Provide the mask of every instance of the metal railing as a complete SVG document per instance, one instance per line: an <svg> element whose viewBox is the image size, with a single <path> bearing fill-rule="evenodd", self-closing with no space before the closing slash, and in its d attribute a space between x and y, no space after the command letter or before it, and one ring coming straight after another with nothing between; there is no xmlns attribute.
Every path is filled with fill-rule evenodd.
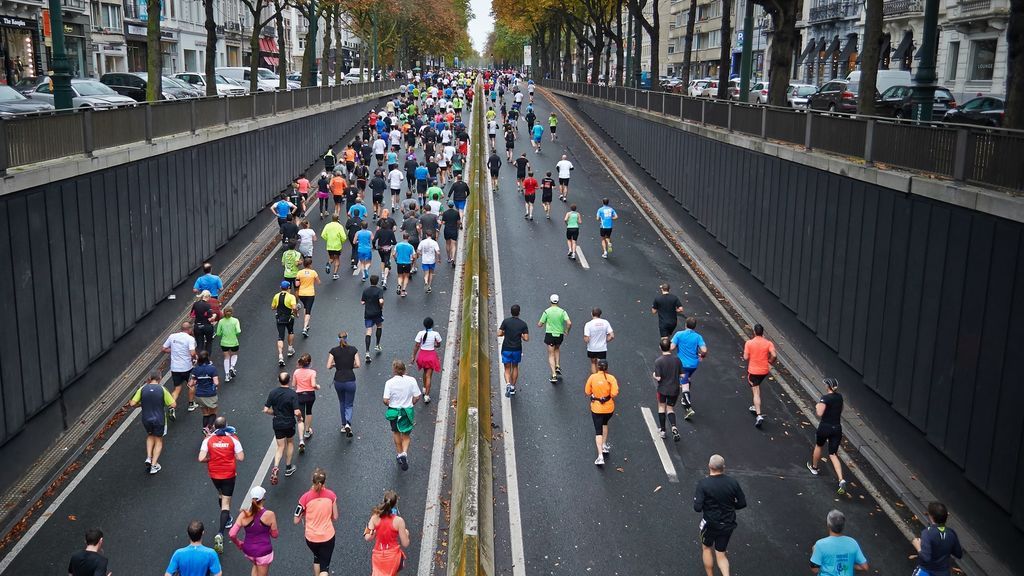
<svg viewBox="0 0 1024 576"><path fill-rule="evenodd" d="M880 164L923 172L981 185L1024 192L1024 131L931 122L916 122L848 114L821 112L693 97L614 86L605 86L542 79L540 85L556 90L615 102L684 121L746 134L763 139L802 146L806 149L833 153L864 161L868 165Z"/></svg>
<svg viewBox="0 0 1024 576"><path fill-rule="evenodd" d="M883 16L888 17L910 14L919 13L923 11L923 0L886 0L883 5Z"/></svg>
<svg viewBox="0 0 1024 576"><path fill-rule="evenodd" d="M991 7L991 0L962 0L959 2L960 12L969 12L987 10Z"/></svg>
<svg viewBox="0 0 1024 576"><path fill-rule="evenodd" d="M810 8L808 16L808 23L815 23L854 17L858 16L860 11L860 3L847 0L822 2Z"/></svg>
<svg viewBox="0 0 1024 576"><path fill-rule="evenodd" d="M6 175L9 168L78 155L91 156L98 150L135 143L150 142L155 138L195 132L201 129L308 108L343 100L396 90L400 84L390 81L379 81L323 87L310 87L287 91L257 93L243 96L219 96L180 100L142 103L118 108L64 111L11 116L0 119L0 175Z"/></svg>

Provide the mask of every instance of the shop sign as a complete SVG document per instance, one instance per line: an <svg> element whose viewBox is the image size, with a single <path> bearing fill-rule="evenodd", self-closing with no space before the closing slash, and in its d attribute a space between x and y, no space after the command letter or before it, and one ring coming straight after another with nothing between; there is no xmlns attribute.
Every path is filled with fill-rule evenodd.
<svg viewBox="0 0 1024 576"><path fill-rule="evenodd" d="M35 28L36 22L34 21L16 17L4 16L0 16L0 26L15 28Z"/></svg>

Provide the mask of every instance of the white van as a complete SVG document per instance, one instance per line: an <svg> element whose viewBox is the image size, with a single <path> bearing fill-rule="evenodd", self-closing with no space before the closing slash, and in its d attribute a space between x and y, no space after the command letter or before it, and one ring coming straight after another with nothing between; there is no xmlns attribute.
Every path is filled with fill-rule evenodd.
<svg viewBox="0 0 1024 576"><path fill-rule="evenodd" d="M876 80L876 89L879 95L892 86L901 85L912 85L912 79L910 71L902 70L878 70ZM849 73L846 79L848 83L852 84L859 88L861 71L857 70ZM859 89L854 89L853 92L858 93Z"/></svg>
<svg viewBox="0 0 1024 576"><path fill-rule="evenodd" d="M271 70L264 68L257 68L257 88L259 92L278 90L279 85L279 77ZM217 67L214 72L227 78L242 82L245 86L249 86L250 78L250 67Z"/></svg>

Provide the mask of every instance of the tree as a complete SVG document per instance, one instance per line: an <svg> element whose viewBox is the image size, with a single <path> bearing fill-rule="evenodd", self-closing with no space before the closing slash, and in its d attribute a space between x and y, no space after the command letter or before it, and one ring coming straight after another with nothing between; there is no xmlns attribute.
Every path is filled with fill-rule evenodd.
<svg viewBox="0 0 1024 576"><path fill-rule="evenodd" d="M685 34L684 45L683 73L681 77L682 85L688 87L690 78L690 73L692 65L692 56L693 40L697 7L697 0L690 0Z"/></svg>
<svg viewBox="0 0 1024 576"><path fill-rule="evenodd" d="M798 18L797 11L799 0L752 0L756 4L761 5L767 14L771 15L774 30L769 62L769 93L768 98L769 104L776 106L787 106L786 91L790 82L790 71L797 38L795 25Z"/></svg>
<svg viewBox="0 0 1024 576"><path fill-rule="evenodd" d="M250 83L249 88L251 93L258 93L258 71L260 59L259 40L262 29L275 19L287 5L287 0L241 0L251 15L253 24L250 36ZM261 15L265 12L270 12L271 9L275 10L265 18L261 20ZM147 0L152 2L157 0Z"/></svg>
<svg viewBox="0 0 1024 576"><path fill-rule="evenodd" d="M275 14L275 20L278 42L277 41L278 55L278 74L279 82L278 89L283 90L288 90L287 77L287 68L286 64L287 60L285 41L284 17L283 12L287 4L287 0L274 0Z"/></svg>
<svg viewBox="0 0 1024 576"><path fill-rule="evenodd" d="M316 58L315 47L319 29L319 21L323 16L326 9L333 5L334 0L321 0L314 2L299 0L294 3L300 14L307 22L307 30L303 55L301 77L301 86L310 86L315 85L314 64Z"/></svg>
<svg viewBox="0 0 1024 576"><path fill-rule="evenodd" d="M162 99L162 59L160 26L161 0L146 0L147 14L147 84L146 97L147 101L156 101Z"/></svg>
<svg viewBox="0 0 1024 576"><path fill-rule="evenodd" d="M649 22L642 13L646 3L641 3L641 0L626 0L628 8L638 23L648 35L650 48L650 72L652 79L652 88L654 87L660 73L659 50L660 26L660 18L658 4L658 0L650 0L653 11L651 20Z"/></svg>
<svg viewBox="0 0 1024 576"><path fill-rule="evenodd" d="M1005 114L1004 124L1006 128L1024 129L1024 0L1011 0L1011 6L1007 34L1007 45L1008 71L1006 91Z"/></svg>
<svg viewBox="0 0 1024 576"><path fill-rule="evenodd" d="M729 87L729 81L731 65L731 40L732 36L731 31L731 20L732 4L731 0L722 0L722 4L721 47L718 80L718 91L717 98L727 100L730 98Z"/></svg>
<svg viewBox="0 0 1024 576"><path fill-rule="evenodd" d="M875 112L875 98L877 73L880 54L883 17L883 0L866 0L866 8L863 45L861 53L861 63L860 88L858 98L858 113L872 116Z"/></svg>
<svg viewBox="0 0 1024 576"><path fill-rule="evenodd" d="M205 68L206 96L215 96L218 94L215 68L216 64L217 28L214 12L214 0L203 0L205 23L207 49L205 53L205 60L204 64Z"/></svg>

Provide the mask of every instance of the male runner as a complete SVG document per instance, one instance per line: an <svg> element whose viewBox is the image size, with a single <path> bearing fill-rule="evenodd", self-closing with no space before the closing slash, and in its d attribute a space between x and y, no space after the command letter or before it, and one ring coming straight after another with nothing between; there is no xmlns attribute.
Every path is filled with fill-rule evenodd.
<svg viewBox="0 0 1024 576"><path fill-rule="evenodd" d="M412 264L416 257L416 250L410 242L410 234L407 232L403 232L403 239L395 246L394 255L397 268L398 281L397 294L401 297L407 296L407 290Z"/></svg>
<svg viewBox="0 0 1024 576"><path fill-rule="evenodd" d="M555 112L551 112L548 119L549 126L550 140L553 142L557 140L557 127L558 121Z"/></svg>
<svg viewBox="0 0 1024 576"><path fill-rule="evenodd" d="M383 322L384 290L378 286L379 278L373 274L369 279L370 284L362 293L360 302L364 306L365 344L366 350L365 359L367 363L373 362L370 354L371 336L376 328L376 346L375 350L378 354L382 352L382 348L380 344L382 334Z"/></svg>
<svg viewBox="0 0 1024 576"><path fill-rule="evenodd" d="M499 192L499 173L502 163L497 153L496 148L492 148L491 153L487 161L487 165L492 185L493 192Z"/></svg>
<svg viewBox="0 0 1024 576"><path fill-rule="evenodd" d="M339 175L335 175L330 178L329 186L334 203L334 215L339 216L341 213L341 206L345 200L345 196L347 185L345 178Z"/></svg>
<svg viewBox="0 0 1024 576"><path fill-rule="evenodd" d="M423 237L417 249L418 256L419 256L424 274L424 281L425 289L428 294L432 292L432 282L436 265L437 259L440 253L440 245L433 239L437 232L436 228L429 230L424 227L423 233ZM423 216L429 215L433 216L433 214L428 213Z"/></svg>
<svg viewBox="0 0 1024 576"><path fill-rule="evenodd" d="M172 395L174 402L168 409L168 414L171 420L176 420L175 406L183 385L190 381L193 366L197 356L196 341L192 334L192 323L185 321L181 326L181 330L170 335L163 344L162 351L168 354L170 359L169 364L173 389ZM194 400L194 390L190 388L188 394L188 411L194 411L196 407Z"/></svg>
<svg viewBox="0 0 1024 576"><path fill-rule="evenodd" d="M515 133L510 125L505 125L504 136L507 160L510 164L514 161L512 157L515 144L516 137Z"/></svg>
<svg viewBox="0 0 1024 576"><path fill-rule="evenodd" d="M193 287L193 293L197 295L205 291L209 291L212 298L219 299L219 293L223 288L223 283L220 277L212 273L212 263L206 261L203 265L203 275L197 278Z"/></svg>
<svg viewBox="0 0 1024 576"><path fill-rule="evenodd" d="M551 294L549 300L551 305L544 311L537 324L538 327L544 327L545 331L544 341L548 348L548 361L551 372L550 383L557 384L561 371L559 362L560 358L560 347L566 334L571 330L572 323L566 311L558 306L559 300L558 294Z"/></svg>
<svg viewBox="0 0 1024 576"><path fill-rule="evenodd" d="M214 432L203 440L198 456L198 461L207 463L209 476L218 492L220 504L220 515L218 532L214 539L213 549L218 553L223 553L224 532L231 527L232 519L230 514L231 502L237 474L236 463L244 460L244 452L242 446L235 433L235 429L227 425L226 417L218 416L214 422Z"/></svg>
<svg viewBox="0 0 1024 576"><path fill-rule="evenodd" d="M597 210L596 219L600 224L600 233L602 249L602 258L607 259L608 255L612 250L612 245L611 238L614 221L618 218L616 211L609 206L609 199L605 197L602 201L603 206Z"/></svg>
<svg viewBox="0 0 1024 576"><path fill-rule="evenodd" d="M584 325L584 333L583 337L587 351L587 355L590 360L591 366L591 374L597 373L597 361L607 359L607 353L608 345L615 337L612 327L608 321L602 318L602 311L599 307L592 308L592 319Z"/></svg>
<svg viewBox="0 0 1024 576"><path fill-rule="evenodd" d="M671 350L676 351L683 369L682 375L679 380L682 396L682 404L687 411L683 418L688 419L694 414L690 393L690 385L692 376L699 366L700 360L707 356L707 348L702 336L695 331L698 322L694 316L686 319L685 329L676 333L671 339Z"/></svg>
<svg viewBox="0 0 1024 576"><path fill-rule="evenodd" d="M130 400L129 405L133 407L141 405L141 411L140 420L146 432L146 447L147 455L145 463L149 474L156 474L162 469L159 459L163 446L163 437L167 431L167 409L173 409L175 405L175 400L167 390L160 383L160 375L156 373L151 373L145 384L139 387Z"/></svg>
<svg viewBox="0 0 1024 576"><path fill-rule="evenodd" d="M386 190L391 177L389 173L387 182L382 169L376 169L372 178L369 183L375 220L379 215L381 206L384 200Z"/></svg>
<svg viewBox="0 0 1024 576"><path fill-rule="evenodd" d="M372 263L372 234L368 229L368 223L365 221L361 221L359 231L355 234L354 243L357 249L357 273L361 275L361 281L365 281L369 276L369 270Z"/></svg>
<svg viewBox="0 0 1024 576"><path fill-rule="evenodd" d="M514 162L516 169L517 191L521 191L523 182L528 172L532 172L532 167L524 151Z"/></svg>
<svg viewBox="0 0 1024 576"><path fill-rule="evenodd" d="M387 175L388 186L390 190L392 206L397 205L401 194L401 187L402 183L405 179L405 173L396 166ZM377 215L379 211L376 207Z"/></svg>
<svg viewBox="0 0 1024 576"><path fill-rule="evenodd" d="M449 200L447 209L442 213L441 218L448 262L454 268L457 250L458 238L462 224L460 212L454 206L454 202Z"/></svg>
<svg viewBox="0 0 1024 576"><path fill-rule="evenodd" d="M303 327L302 334L304 338L308 338L308 333L311 322L312 313L315 297L316 285L320 284L320 279L318 274L313 268L313 262L311 257L307 256L303 258L303 268L298 271L295 281L297 285L297 295L304 313Z"/></svg>
<svg viewBox="0 0 1024 576"><path fill-rule="evenodd" d="M332 279L335 280L339 279L340 256L344 243L347 239L347 234L344 227L339 223L339 216L335 214L332 218L331 222L327 223L321 233L321 237L325 242L328 255L328 262L325 268L326 273L332 273Z"/></svg>
<svg viewBox="0 0 1024 576"><path fill-rule="evenodd" d="M548 171L540 183L542 195L542 206L545 212L546 219L550 220L551 216L550 212L554 185L555 182L550 171Z"/></svg>
<svg viewBox="0 0 1024 576"><path fill-rule="evenodd" d="M702 558L707 576L712 576L715 559L723 576L729 576L729 564L726 552L731 535L737 526L735 511L746 507L745 495L737 481L724 473L725 461L722 456L715 454L709 458L709 475L698 482L695 491L693 509L703 515L700 524L700 538L702 546Z"/></svg>
<svg viewBox="0 0 1024 576"><path fill-rule="evenodd" d="M522 183L524 194L525 211L524 218L533 221L533 210L536 198L536 190L539 185L538 181L534 178L532 170L523 181Z"/></svg>
<svg viewBox="0 0 1024 576"><path fill-rule="evenodd" d="M272 298L271 307L275 312L275 316L278 335L277 343L278 363L282 368L285 364L284 353L285 336L287 333L288 351L288 357L292 357L294 353L294 320L297 303L295 296L291 293L292 285L289 281L281 281L281 290Z"/></svg>
<svg viewBox="0 0 1024 576"><path fill-rule="evenodd" d="M681 438L677 429L674 408L680 393L679 379L682 372L682 365L677 356L671 353L671 343L668 337L662 337L660 343L661 355L655 360L653 377L657 384L657 393L659 428L661 438L666 438L666 416L671 426L674 441L678 442Z"/></svg>
<svg viewBox="0 0 1024 576"><path fill-rule="evenodd" d="M562 155L560 161L556 163L556 168L558 175L560 200L566 203L569 191L569 181L571 176L571 172L574 168L573 164L568 160L566 155Z"/></svg>
<svg viewBox="0 0 1024 576"><path fill-rule="evenodd" d="M377 252L380 258L381 272L381 287L386 290L389 273L391 269L391 261L393 257L393 248L398 243L395 234L396 223L394 219L390 217L390 213L386 208L382 212L382 216L378 223L376 231L373 233L372 242L373 247Z"/></svg>
<svg viewBox="0 0 1024 576"><path fill-rule="evenodd" d="M511 316L504 319L498 329L497 336L502 339L501 358L504 370L506 385L505 396L510 397L516 395L519 375L519 365L522 359L523 342L529 341L528 325L519 318L521 307L517 304L513 304L510 309Z"/></svg>
<svg viewBox="0 0 1024 576"><path fill-rule="evenodd" d="M299 403L297 393L291 386L291 376L286 372L279 372L279 385L269 393L262 412L273 417L272 422L276 446L270 480L272 485L278 484L279 466L282 456L285 456L285 476L292 476L297 469L292 463L294 451L294 439L296 432L296 425L298 421L298 431L301 439L303 432L303 413Z"/></svg>
<svg viewBox="0 0 1024 576"><path fill-rule="evenodd" d="M820 397L814 409L820 420L816 432L815 445L812 451L812 460L805 465L814 476L819 474L818 464L822 457L822 449L827 443L828 447L828 458L832 465L839 480L837 494L841 495L845 494L847 483L844 479L840 460L837 453L842 441L842 434L841 417L844 405L843 397L839 392L839 381L834 378L826 378L822 381L826 389L826 393Z"/></svg>
<svg viewBox="0 0 1024 576"><path fill-rule="evenodd" d="M763 326L755 323L754 330L754 337L745 343L744 348L743 359L748 361L748 383L751 389L753 403L748 410L756 416L755 426L760 428L765 420L761 408L761 400L760 387L770 372L770 366L777 358L774 344L763 336L764 330Z"/></svg>
<svg viewBox="0 0 1024 576"><path fill-rule="evenodd" d="M454 203L460 214L460 218L464 218L465 208L470 192L470 188L468 184L464 182L461 174L459 174L449 190L449 195Z"/></svg>
<svg viewBox="0 0 1024 576"><path fill-rule="evenodd" d="M678 297L670 293L670 286L667 282L660 285L660 294L653 301L651 310L652 314L656 314L658 318L659 330L659 337L664 338L668 338L674 335L676 328L678 315L683 313L683 307Z"/></svg>
<svg viewBox="0 0 1024 576"><path fill-rule="evenodd" d="M531 129L532 142L536 153L540 152L542 148L542 141L544 129L542 125L538 123L533 125Z"/></svg>

